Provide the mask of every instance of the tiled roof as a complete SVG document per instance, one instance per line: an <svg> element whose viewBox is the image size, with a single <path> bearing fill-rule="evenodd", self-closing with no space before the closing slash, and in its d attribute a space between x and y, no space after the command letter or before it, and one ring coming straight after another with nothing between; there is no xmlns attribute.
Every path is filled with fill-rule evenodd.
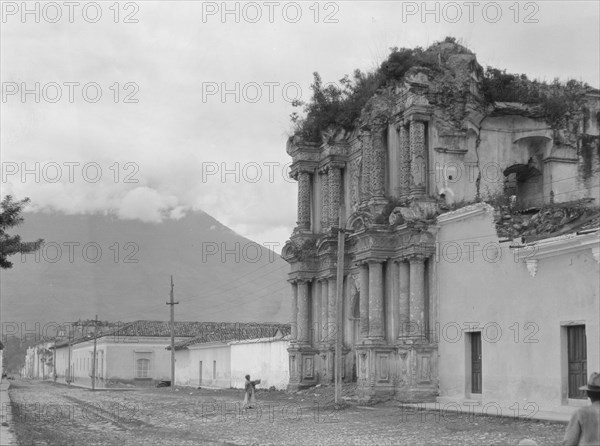
<svg viewBox="0 0 600 446"><path fill-rule="evenodd" d="M170 326L170 322L166 321L153 321L139 320L134 322L128 323L109 332L105 335L115 336L162 337L170 337L171 333ZM193 322L175 321L174 326L175 337L192 337L206 329L205 326L216 325L219 323L205 322Z"/></svg>
<svg viewBox="0 0 600 446"><path fill-rule="evenodd" d="M291 334L291 328L289 324L248 323L222 323L215 327L208 327L196 337L179 342L175 346L175 350L180 350L192 345L214 342L226 342L262 338L272 338L276 336L278 331L284 336Z"/></svg>
<svg viewBox="0 0 600 446"><path fill-rule="evenodd" d="M258 337L273 337L278 329L285 335L291 332L290 326L285 324L263 323L235 323L213 322L193 322L175 321L175 337L182 338L190 338L187 342L193 343L212 342L219 340L231 340L246 339ZM153 321L140 320L133 322L127 323L97 335L97 338L108 337L120 338L125 337L163 337L170 338L170 323L166 321ZM92 335L71 340L71 345L95 339ZM55 348L69 345L69 339L55 342Z"/></svg>

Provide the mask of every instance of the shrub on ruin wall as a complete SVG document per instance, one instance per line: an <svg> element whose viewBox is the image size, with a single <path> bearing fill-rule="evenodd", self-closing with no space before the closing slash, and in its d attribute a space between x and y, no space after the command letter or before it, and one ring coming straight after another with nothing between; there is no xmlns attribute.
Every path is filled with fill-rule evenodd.
<svg viewBox="0 0 600 446"><path fill-rule="evenodd" d="M443 52L437 51L435 45L425 50L419 47L411 49L407 48L392 48L389 56L378 69L366 73L356 69L351 79L348 75L339 80L339 85L331 83L324 85L318 72L313 73L312 94L309 102L296 101L292 104L296 107L302 107L305 115L303 118L296 112L290 116L294 127L294 134L302 137L307 140L319 142L321 138L321 133L331 127L341 127L349 131L353 127L367 101L381 88L394 82L401 80L410 68L416 66L428 68L435 71L439 71ZM454 38L449 37L443 42L452 44L452 52L468 52L467 48L457 45Z"/></svg>
<svg viewBox="0 0 600 446"><path fill-rule="evenodd" d="M551 83L542 82L535 80L531 80L524 74L513 74L488 66L483 76L482 89L486 101L490 103L499 102L518 102L528 104L536 104L541 106L544 115L555 128L565 124L564 120L570 113L580 109L585 95L591 88L588 84L572 79L564 83L556 79Z"/></svg>
<svg viewBox="0 0 600 446"><path fill-rule="evenodd" d="M347 75L336 84L330 83L325 85L317 72L313 73L314 79L311 86L312 96L309 102L296 101L292 104L303 109L303 117L297 112L292 113L293 133L309 141L320 142L322 133L330 128L341 128L348 130L354 128L366 103L381 89L401 81L411 67L423 67L435 74L440 82L434 102L444 107L466 100L467 92L462 88L457 88L454 82L444 82L444 78L453 75L443 70L451 54L473 54L467 48L458 44L454 38L448 37L442 42L436 43L427 49L417 48L392 48L388 57L375 71L363 72L357 69L351 78ZM473 58L471 69L482 79L481 89L485 102L492 104L496 102L516 102L540 106L543 115L554 128L566 128L570 114L581 109L585 95L591 88L586 83L574 80L563 83L556 79L551 83L530 80L525 74L514 74L488 66L484 72ZM578 130L567 129L575 134Z"/></svg>

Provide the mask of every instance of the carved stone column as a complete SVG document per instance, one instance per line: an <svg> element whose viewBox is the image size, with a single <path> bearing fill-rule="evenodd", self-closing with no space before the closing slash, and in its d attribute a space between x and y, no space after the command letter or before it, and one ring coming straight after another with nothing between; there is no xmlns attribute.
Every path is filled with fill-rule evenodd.
<svg viewBox="0 0 600 446"><path fill-rule="evenodd" d="M361 201L365 201L369 199L371 195L370 177L372 161L372 144L370 132L364 131L361 133L362 155L361 189L360 198Z"/></svg>
<svg viewBox="0 0 600 446"><path fill-rule="evenodd" d="M339 211L342 193L341 172L341 166L337 165L330 165L328 173L329 177L329 226L337 226L339 218Z"/></svg>
<svg viewBox="0 0 600 446"><path fill-rule="evenodd" d="M410 317L410 270L409 263L405 261L399 261L399 298L400 328L399 335L400 337L405 336L409 325Z"/></svg>
<svg viewBox="0 0 600 446"><path fill-rule="evenodd" d="M290 320L291 328L291 339L290 341L292 344L297 342L298 336L298 329L297 331L298 323L298 288L296 282L291 282L292 290L292 299Z"/></svg>
<svg viewBox="0 0 600 446"><path fill-rule="evenodd" d="M399 128L400 150L400 198L405 199L409 197L411 185L411 155L410 148L409 131L405 125L401 124Z"/></svg>
<svg viewBox="0 0 600 446"><path fill-rule="evenodd" d="M385 170L387 126L383 125L376 125L372 131L372 160L370 176L371 194L371 198L384 198L385 194Z"/></svg>
<svg viewBox="0 0 600 446"><path fill-rule="evenodd" d="M341 332L342 328L338 327L336 318L337 312L336 300L337 286L336 288L337 282L336 278L330 277L328 281L329 294L328 299L328 320L329 324L328 331L328 341L327 343L330 350L327 356L326 375L328 381L331 382L334 380L334 359L333 350L338 332Z"/></svg>
<svg viewBox="0 0 600 446"><path fill-rule="evenodd" d="M329 340L329 306L328 302L329 292L328 279L323 279L321 282L321 342L326 344Z"/></svg>
<svg viewBox="0 0 600 446"><path fill-rule="evenodd" d="M329 178L328 173L326 168L320 170L321 182L321 219L320 217L321 225L321 231L325 231L329 226L329 187Z"/></svg>
<svg viewBox="0 0 600 446"><path fill-rule="evenodd" d="M369 335L369 269L368 264L364 263L359 266L360 278L360 300L359 304L360 320L360 339L365 340Z"/></svg>
<svg viewBox="0 0 600 446"><path fill-rule="evenodd" d="M424 337L425 333L425 258L421 256L416 256L409 259L410 269L410 327L410 337Z"/></svg>
<svg viewBox="0 0 600 446"><path fill-rule="evenodd" d="M297 176L298 180L298 215L297 228L302 229L309 230L311 225L311 220L310 203L311 199L310 194L310 173L306 171L299 171Z"/></svg>
<svg viewBox="0 0 600 446"><path fill-rule="evenodd" d="M426 165L425 142L425 123L420 121L414 120L410 122L410 143L411 165L411 176L412 180L411 195L420 197L425 195L426 185Z"/></svg>
<svg viewBox="0 0 600 446"><path fill-rule="evenodd" d="M308 281L304 279L297 281L298 319L298 343L306 345L310 343L309 318L309 304Z"/></svg>
<svg viewBox="0 0 600 446"><path fill-rule="evenodd" d="M369 265L369 339L374 340L383 340L384 336L384 306L383 285L382 262L371 261Z"/></svg>

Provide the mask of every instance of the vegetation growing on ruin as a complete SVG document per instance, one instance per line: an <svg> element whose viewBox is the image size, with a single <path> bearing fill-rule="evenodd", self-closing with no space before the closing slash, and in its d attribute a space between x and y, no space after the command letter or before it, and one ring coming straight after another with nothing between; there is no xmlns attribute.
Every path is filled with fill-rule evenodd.
<svg viewBox="0 0 600 446"><path fill-rule="evenodd" d="M292 113L293 133L309 141L320 142L322 133L329 128L341 128L348 130L353 128L368 100L381 89L401 81L411 67L424 67L434 74L442 73L449 54L472 54L468 49L461 45L452 37L448 37L442 42L437 42L425 50L421 48L392 48L388 58L375 70L366 72L356 69L352 77L346 75L337 83L324 83L317 71L313 73L314 80L311 86L312 96L309 102L296 101L293 105L303 109L302 117L298 112ZM540 115L545 116L555 128L568 126L568 114L581 106L585 94L591 87L582 81L570 80L564 83L556 79L550 83L530 79L524 74L513 74L489 66L485 71L476 63L474 68L481 79L481 92L486 103L503 102L516 102L539 106ZM445 84L439 86L441 94L447 93L449 99L439 98L434 101L443 107L457 102L456 95L464 96L466 92ZM576 133L576 129L568 129ZM448 51L448 44L452 44Z"/></svg>
<svg viewBox="0 0 600 446"><path fill-rule="evenodd" d="M411 49L407 48L392 48L389 56L378 69L368 72L363 72L357 68L351 78L347 74L339 81L339 85L332 83L324 84L318 72L313 72L314 80L311 86L312 96L309 102L296 101L293 105L297 107L303 107L304 117L295 112L291 116L295 134L311 141L320 141L322 132L331 127L341 127L345 129L351 129L369 99L381 88L394 81L402 79L408 70L415 65L439 71L439 62L438 53L432 50L433 46L426 50L419 47ZM456 43L455 38L447 37L445 43Z"/></svg>
<svg viewBox="0 0 600 446"><path fill-rule="evenodd" d="M309 141L320 141L320 134L330 127L341 127L345 129L350 129L356 120L367 101L383 83L381 75L377 72L364 73L356 69L352 79L347 75L339 81L340 86L330 83L325 87L318 72L313 72L314 80L311 86L312 96L308 103L297 101L292 105L299 107L304 107L305 117L300 117L299 113L292 113L291 118L294 125L294 134L300 136Z"/></svg>
<svg viewBox="0 0 600 446"><path fill-rule="evenodd" d="M564 83L556 79L551 83L541 82L537 80L531 80L524 74L513 74L488 66L483 76L482 88L485 99L489 102L518 102L528 104L536 104L540 106L542 112L552 124L558 124L567 113L580 107L585 93L591 89L589 85L583 82L572 79Z"/></svg>

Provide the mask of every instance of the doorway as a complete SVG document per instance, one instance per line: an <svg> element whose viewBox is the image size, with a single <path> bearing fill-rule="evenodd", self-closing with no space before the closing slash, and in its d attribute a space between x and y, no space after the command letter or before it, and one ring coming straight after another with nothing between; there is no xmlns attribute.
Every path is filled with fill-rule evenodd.
<svg viewBox="0 0 600 446"><path fill-rule="evenodd" d="M471 393L480 394L482 393L482 355L481 332L471 332L469 335L470 339L471 369Z"/></svg>
<svg viewBox="0 0 600 446"><path fill-rule="evenodd" d="M568 367L568 398L579 399L587 399L586 392L578 389L587 384L587 357L586 340L585 325L574 325L567 327L567 345Z"/></svg>

